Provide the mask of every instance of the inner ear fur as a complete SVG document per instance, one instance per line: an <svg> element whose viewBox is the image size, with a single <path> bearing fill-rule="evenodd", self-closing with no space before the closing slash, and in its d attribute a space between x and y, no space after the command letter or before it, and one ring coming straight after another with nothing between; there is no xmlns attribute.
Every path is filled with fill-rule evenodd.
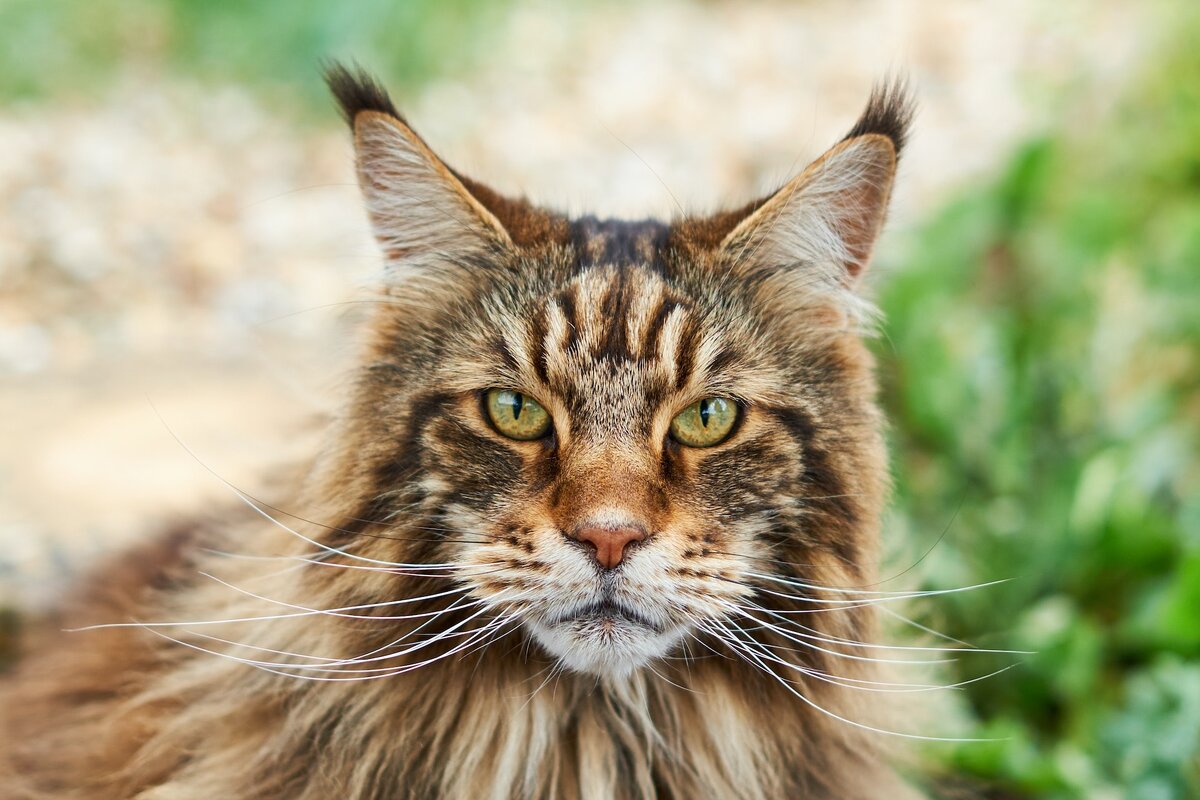
<svg viewBox="0 0 1200 800"><path fill-rule="evenodd" d="M547 240L565 240L568 231L565 217L543 211L522 199L511 199L457 172L444 162L401 116L382 86L363 70L334 63L326 71L326 80L354 134L358 174L373 228L390 263L427 255L455 256L495 249L533 246Z"/></svg>
<svg viewBox="0 0 1200 800"><path fill-rule="evenodd" d="M467 188L462 182L403 120L382 111L358 111L353 120L358 177L375 233L389 261L396 261L422 254L450 255L461 252L511 247L513 243L504 226Z"/></svg>
<svg viewBox="0 0 1200 800"><path fill-rule="evenodd" d="M757 276L788 270L807 272L811 283L826 281L847 289L853 287L866 269L885 218L900 154L904 148L915 107L904 79L898 78L876 85L865 108L847 136L780 189L741 208L702 219L687 220L679 226L682 239L724 257L719 260L735 271Z"/></svg>
<svg viewBox="0 0 1200 800"><path fill-rule="evenodd" d="M891 138L874 132L838 143L779 190L764 200L726 235L719 248L732 260L734 268L749 273L791 268L828 270L830 277L851 285L865 270L885 218L897 164L897 151Z"/></svg>

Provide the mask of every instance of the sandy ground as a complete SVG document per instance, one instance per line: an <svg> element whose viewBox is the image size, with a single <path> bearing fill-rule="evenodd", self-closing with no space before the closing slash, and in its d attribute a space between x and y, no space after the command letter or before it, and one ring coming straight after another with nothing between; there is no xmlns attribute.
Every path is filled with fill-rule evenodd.
<svg viewBox="0 0 1200 800"><path fill-rule="evenodd" d="M265 467L302 448L301 423L335 400L340 370L350 355L348 318L378 265L360 210L343 130L311 129L266 112L248 93L232 87L212 89L130 73L102 96L80 103L8 108L0 116L0 567L0 602L40 605L56 596L65 578L167 518L229 494L208 469L251 489ZM860 110L873 80L893 69L907 71L922 103L915 138L904 163L890 238L899 243L912 223L958 188L998 167L1010 147L1057 115L1063 90L1076 91L1077 125L1154 45L1144 5L1114 1L975 3L818 0L805 3L606 4L586 10L532 3L520 6L494 35L486 71L439 81L400 101L412 121L451 163L504 189L570 209L629 216L675 214L676 204L701 210L742 199L783 178L841 136Z"/></svg>

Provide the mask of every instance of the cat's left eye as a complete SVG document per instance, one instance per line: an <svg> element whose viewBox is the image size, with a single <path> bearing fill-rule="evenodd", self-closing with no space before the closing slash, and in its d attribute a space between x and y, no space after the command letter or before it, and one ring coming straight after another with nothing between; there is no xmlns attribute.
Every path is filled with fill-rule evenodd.
<svg viewBox="0 0 1200 800"><path fill-rule="evenodd" d="M506 437L517 440L526 441L540 438L548 432L551 424L549 413L533 398L520 392L506 389L493 389L486 392L485 403L488 416L495 428Z"/></svg>
<svg viewBox="0 0 1200 800"><path fill-rule="evenodd" d="M670 425L671 436L680 443L690 447L701 448L715 446L729 437L738 417L738 406L732 399L717 397L708 397L693 403L675 416Z"/></svg>

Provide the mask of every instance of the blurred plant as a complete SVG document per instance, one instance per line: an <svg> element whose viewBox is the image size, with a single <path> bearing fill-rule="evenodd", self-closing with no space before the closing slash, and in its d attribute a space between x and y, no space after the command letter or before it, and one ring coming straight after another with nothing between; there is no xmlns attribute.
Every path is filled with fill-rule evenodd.
<svg viewBox="0 0 1200 800"><path fill-rule="evenodd" d="M890 338L880 343L899 479L895 530L930 544L962 504L948 534L920 565L927 585L962 585L1012 577L1004 586L950 597L927 612L926 623L954 637L1036 651L1020 668L964 688L982 736L1006 737L1006 741L958 746L948 755L952 766L1045 797L1200 798L1200 387L1200 49L1200 15L1175 21L1174 47L1163 48L1154 67L1087 132L1070 127L1025 145L995 184L968 192L921 229L880 297ZM1004 664L999 657L954 664L959 681Z"/></svg>
<svg viewBox="0 0 1200 800"><path fill-rule="evenodd" d="M439 73L471 66L486 32L502 17L506 4L481 0L405 0L401 2L332 3L315 0L80 0L6 0L0 4L0 25L6 45L0 49L0 101L46 96L85 95L106 85L117 72L132 74L167 70L195 79L252 84L266 96L301 102L301 107L328 109L327 95L321 82L314 78L323 58L359 59L396 83L412 85Z"/></svg>

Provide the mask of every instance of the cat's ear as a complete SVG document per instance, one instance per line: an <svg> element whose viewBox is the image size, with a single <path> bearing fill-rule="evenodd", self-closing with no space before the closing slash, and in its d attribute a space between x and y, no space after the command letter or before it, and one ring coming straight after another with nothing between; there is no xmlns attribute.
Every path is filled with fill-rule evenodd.
<svg viewBox="0 0 1200 800"><path fill-rule="evenodd" d="M723 239L719 247L734 269L748 276L762 276L789 271L811 286L825 283L842 290L854 287L866 268L886 214L898 160L912 114L913 105L903 83L895 82L875 88L866 109L849 134L775 193L750 206Z"/></svg>
<svg viewBox="0 0 1200 800"><path fill-rule="evenodd" d="M512 239L502 223L405 122L382 87L366 73L334 64L326 70L326 79L354 133L358 178L373 229L389 264L437 264L441 267L469 262L476 256L512 246Z"/></svg>

